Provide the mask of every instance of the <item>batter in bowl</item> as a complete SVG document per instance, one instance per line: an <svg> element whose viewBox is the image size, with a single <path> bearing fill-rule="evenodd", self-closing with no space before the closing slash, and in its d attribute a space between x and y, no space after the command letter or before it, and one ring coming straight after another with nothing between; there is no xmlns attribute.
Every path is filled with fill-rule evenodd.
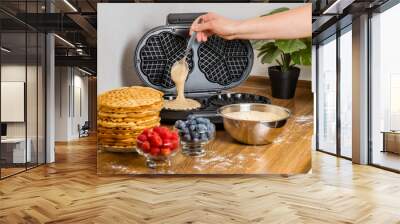
<svg viewBox="0 0 400 224"><path fill-rule="evenodd" d="M275 113L270 112L252 111L239 111L237 112L230 112L224 113L224 115L232 119L241 120L254 121L258 121L271 122L279 120L286 118L282 116Z"/></svg>
<svg viewBox="0 0 400 224"><path fill-rule="evenodd" d="M189 110L198 108L202 105L197 101L192 99L185 98L184 94L184 90L186 79L188 75L189 69L186 60L182 60L177 63L174 64L171 69L171 77L172 81L174 81L176 88L177 92L177 96L176 99L172 100L165 100L164 103L164 108L174 110Z"/></svg>

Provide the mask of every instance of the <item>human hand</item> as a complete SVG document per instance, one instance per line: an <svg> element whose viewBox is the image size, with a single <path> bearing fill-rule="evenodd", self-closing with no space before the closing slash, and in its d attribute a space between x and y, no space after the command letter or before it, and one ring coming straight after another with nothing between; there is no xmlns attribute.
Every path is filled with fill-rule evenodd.
<svg viewBox="0 0 400 224"><path fill-rule="evenodd" d="M193 31L197 32L196 38L198 42L202 42L207 41L207 38L212 35L215 34L225 39L231 40L235 38L236 31L239 21L229 19L215 13L208 13L198 17L193 23L190 29L190 35Z"/></svg>

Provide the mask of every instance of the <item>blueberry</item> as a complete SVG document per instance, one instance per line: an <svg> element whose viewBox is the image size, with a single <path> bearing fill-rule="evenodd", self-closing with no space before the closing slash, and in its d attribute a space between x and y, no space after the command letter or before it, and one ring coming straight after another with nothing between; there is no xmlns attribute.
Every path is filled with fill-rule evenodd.
<svg viewBox="0 0 400 224"><path fill-rule="evenodd" d="M186 133L184 134L189 134L190 131L189 128L185 127L182 129L182 132Z"/></svg>
<svg viewBox="0 0 400 224"><path fill-rule="evenodd" d="M190 125L189 128L190 131L194 131L196 129L196 125Z"/></svg>
<svg viewBox="0 0 400 224"><path fill-rule="evenodd" d="M196 132L191 132L191 134L190 134L192 138L199 138L200 136L200 134Z"/></svg>
<svg viewBox="0 0 400 224"><path fill-rule="evenodd" d="M202 124L198 124L197 129L199 132L204 132L208 130L207 126L205 124L201 123Z"/></svg>
<svg viewBox="0 0 400 224"><path fill-rule="evenodd" d="M210 120L206 118L199 118L198 117L197 122L201 124L206 124L210 123Z"/></svg>
<svg viewBox="0 0 400 224"><path fill-rule="evenodd" d="M206 133L202 133L200 136L200 140L204 141L208 140L208 137Z"/></svg>
<svg viewBox="0 0 400 224"><path fill-rule="evenodd" d="M187 116L187 120L191 120L196 118L196 115L192 114L191 114Z"/></svg>
<svg viewBox="0 0 400 224"><path fill-rule="evenodd" d="M179 129L183 129L185 127L185 123L183 121L179 120L175 122L175 127Z"/></svg>
<svg viewBox="0 0 400 224"><path fill-rule="evenodd" d="M180 125L182 126L178 127L182 130L186 128L187 127L184 123Z"/></svg>
<svg viewBox="0 0 400 224"><path fill-rule="evenodd" d="M198 142L199 140L199 138L193 138L194 143L195 142Z"/></svg>
<svg viewBox="0 0 400 224"><path fill-rule="evenodd" d="M214 132L215 130L215 126L211 123L210 122L207 126L207 130L210 132Z"/></svg>
<svg viewBox="0 0 400 224"><path fill-rule="evenodd" d="M191 135L189 134L185 134L183 138L185 139L183 140L190 141L191 141Z"/></svg>
<svg viewBox="0 0 400 224"><path fill-rule="evenodd" d="M198 117L197 119L196 117L196 122L200 124L201 123L203 123L204 118Z"/></svg>

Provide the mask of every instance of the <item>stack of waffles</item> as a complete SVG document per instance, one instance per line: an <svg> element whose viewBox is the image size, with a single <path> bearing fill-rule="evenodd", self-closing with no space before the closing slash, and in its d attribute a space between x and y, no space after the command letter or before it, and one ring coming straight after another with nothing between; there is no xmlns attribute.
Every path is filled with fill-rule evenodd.
<svg viewBox="0 0 400 224"><path fill-rule="evenodd" d="M134 151L137 136L146 128L158 126L160 122L160 118L159 114L163 106L163 93L154 89L148 87L135 86L131 87L125 87L109 91L103 94L98 97L98 142L101 147L109 151L124 152Z"/></svg>

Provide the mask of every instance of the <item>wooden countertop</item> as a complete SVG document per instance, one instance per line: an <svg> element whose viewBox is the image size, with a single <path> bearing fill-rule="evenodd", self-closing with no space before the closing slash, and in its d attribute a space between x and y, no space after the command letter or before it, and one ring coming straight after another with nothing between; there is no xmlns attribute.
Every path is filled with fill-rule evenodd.
<svg viewBox="0 0 400 224"><path fill-rule="evenodd" d="M235 141L224 131L218 131L215 140L206 147L207 152L205 156L201 157L191 157L185 156L179 153L171 159L171 166L152 169L146 167L145 158L134 153L114 153L98 151L97 162L98 174L103 175L134 174L247 174L288 174L307 173L311 168L311 139L313 131L313 97L309 85L299 85L297 89L295 98L290 100L281 100L270 97L270 89L266 81L262 78L257 77L255 78L251 77L242 85L232 90L236 92L244 92L267 96L272 100L272 104L279 105L288 108L292 111L292 116L284 127L284 131L272 144L261 146L253 146L243 145Z"/></svg>

